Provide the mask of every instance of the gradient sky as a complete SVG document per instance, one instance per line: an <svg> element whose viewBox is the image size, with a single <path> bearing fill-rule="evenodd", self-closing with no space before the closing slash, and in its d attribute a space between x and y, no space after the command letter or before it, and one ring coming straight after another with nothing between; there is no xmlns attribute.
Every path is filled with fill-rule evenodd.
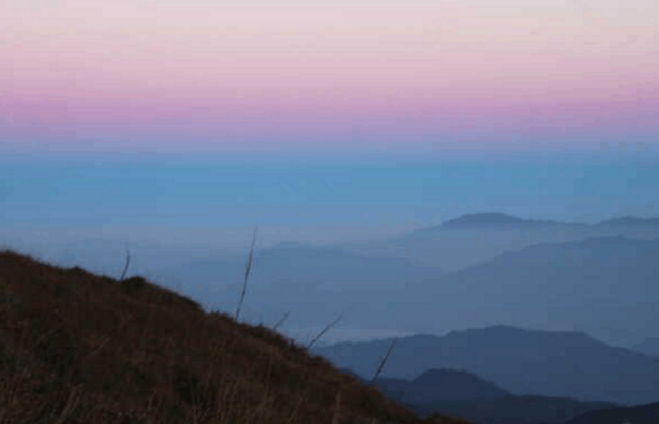
<svg viewBox="0 0 659 424"><path fill-rule="evenodd" d="M219 220L232 227L266 221L273 225L417 225L484 209L561 219L597 219L618 213L655 214L653 185L659 186L659 55L659 4L654 0L472 0L296 1L118 0L102 2L83 0L1 0L0 5L0 196L0 225L98 225L110 222L123 226L210 224Z"/></svg>
<svg viewBox="0 0 659 424"><path fill-rule="evenodd" d="M392 148L407 149L410 142L423 143L442 136L488 132L574 135L556 142L562 146L583 142L578 135L657 131L659 107L659 4L653 0L519 0L305 1L268 2L255 0L232 2L197 0L119 0L101 3L84 0L4 0L0 5L0 64L0 111L3 141L17 149L34 135L61 135L52 148L82 149L88 143L120 138L165 149L240 150L242 144L313 144L322 149L350 142L346 134L359 134L377 145L379 136L406 134ZM318 134L338 133L344 137L311 139ZM445 148L461 149L458 142L447 142Z"/></svg>

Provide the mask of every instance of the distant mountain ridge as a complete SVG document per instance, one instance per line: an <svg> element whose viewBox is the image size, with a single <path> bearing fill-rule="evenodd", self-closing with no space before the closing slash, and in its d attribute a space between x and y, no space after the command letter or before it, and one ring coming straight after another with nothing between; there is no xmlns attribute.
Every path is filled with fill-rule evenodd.
<svg viewBox="0 0 659 424"><path fill-rule="evenodd" d="M593 224L547 220L527 219L501 213L490 212L470 214L446 221L439 225L419 229L400 236L377 242L346 245L342 247L358 252L376 256L388 255L406 258L416 263L440 267L445 271L457 271L493 258L503 253L520 250L537 244L574 242L596 237L623 236L636 239L654 239L659 237L659 218L619 217L601 221Z"/></svg>
<svg viewBox="0 0 659 424"><path fill-rule="evenodd" d="M624 349L609 346L582 333L534 331L505 326L451 332L443 336L421 335L400 338L383 374L385 378L413 379L429 368L455 368L467 370L517 395L531 394L555 397L567 396L582 401L603 401L624 404L640 404L659 398L659 359ZM317 353L326 357L340 367L350 369L360 375L369 376L391 340L382 339L369 342L343 343L317 349Z"/></svg>
<svg viewBox="0 0 659 424"><path fill-rule="evenodd" d="M563 225L578 226L587 225L578 223L570 223L548 220L541 220L525 219L510 215L501 213L478 213L474 214L467 214L455 219L447 221L441 224L440 227L445 228L455 229L480 226L487 227L493 227L500 226L504 227L515 226L535 226L539 227Z"/></svg>
<svg viewBox="0 0 659 424"><path fill-rule="evenodd" d="M611 404L603 402L582 402L570 398L529 395L512 395L503 398L476 402L468 404L423 405L417 406L409 405L414 411L424 416L436 411L469 420L473 422L491 424L562 424L569 420L586 413L611 407Z"/></svg>
<svg viewBox="0 0 659 424"><path fill-rule="evenodd" d="M655 424L659 422L659 402L650 404L632 407L609 408L588 412L574 419L567 422L567 424L622 424L626 423L633 424Z"/></svg>
<svg viewBox="0 0 659 424"><path fill-rule="evenodd" d="M659 336L654 338L649 338L633 346L631 349L648 355L651 355L659 357Z"/></svg>
<svg viewBox="0 0 659 424"><path fill-rule="evenodd" d="M481 401L497 399L510 395L508 391L502 389L495 384L463 370L445 369L429 369L410 382L400 398L405 404L424 405L442 403L470 403ZM380 387L386 387L387 382L384 380L380 383Z"/></svg>
<svg viewBox="0 0 659 424"><path fill-rule="evenodd" d="M498 323L548 329L579 329L614 344L629 346L645 338L656 336L651 327L659 327L659 320L652 301L657 285L651 283L659 272L659 244L654 242L653 219L621 217L595 224L563 224L556 221L527 220L500 214L473 214L461 221L494 222L515 222L511 225L437 230L408 235L385 243L376 242L368 246L315 246L291 242L256 250L244 318L254 323L275 323L286 313L292 313L284 329L300 340L348 310L344 323L353 328L336 328L329 337L366 338L400 333L437 332L483 326ZM208 309L234 309L244 274L247 252L225 252L200 246L148 245L130 244L131 262L128 274L146 275L197 299ZM115 277L121 275L125 259L125 243L98 240L70 244L57 251L51 261L68 266L79 265ZM382 302L371 302L375 295Z"/></svg>
<svg viewBox="0 0 659 424"><path fill-rule="evenodd" d="M406 284L436 281L441 275L441 269L429 266L419 266L403 258L391 257L368 256L331 247L303 245L295 243L283 243L273 247L256 251L249 279L249 292L245 308L246 318L274 323L285 313L290 312L296 321L311 326L324 326L328 320L334 320L340 312L351 308L360 311L364 296L372 297L372 292L386 293ZM237 294L244 276L246 260L243 256L237 260L205 259L161 271L161 280L175 288L180 281L184 293L203 302L206 308L228 310L235 308ZM355 314L351 313L350 318L354 320Z"/></svg>
<svg viewBox="0 0 659 424"><path fill-rule="evenodd" d="M411 381L399 379L379 379L376 384L386 396L409 407L422 415L429 415L435 412L440 412L472 421L493 424L560 424L588 412L605 408L612 408L618 405L601 402L580 402L569 398L540 396L534 395L516 396L492 383L466 371L449 369L430 369Z"/></svg>
<svg viewBox="0 0 659 424"><path fill-rule="evenodd" d="M639 227L659 227L659 218L643 218L631 216L624 216L603 221L597 224L599 226L616 226Z"/></svg>
<svg viewBox="0 0 659 424"><path fill-rule="evenodd" d="M659 328L659 317L656 312L654 299L659 298L659 285L653 283L659 273L659 240L637 240L619 236L593 238L575 242L538 244L518 251L504 253L490 260L462 270L445 274L434 284L426 284L415 287L420 293L438 300L431 307L415 309L420 321L438 320L450 328L458 328L462 325L481 326L494 322L507 323L523 322L534 327L542 326L550 315L554 328L579 328L604 340L619 340L620 345L649 335L651 328ZM460 314L464 304L470 306L469 314Z"/></svg>
<svg viewBox="0 0 659 424"><path fill-rule="evenodd" d="M516 216L503 213L493 212L466 214L454 219L449 220L439 225L442 227L457 228L462 226L475 225L518 225L541 226L549 225L550 226L557 225L583 227L614 226L655 226L659 227L659 217L655 217L645 218L633 216L624 216L616 217L604 220L591 224L580 222L572 222L552 220L545 220L521 218Z"/></svg>
<svg viewBox="0 0 659 424"><path fill-rule="evenodd" d="M655 227L659 228L659 217L653 217L647 218L632 216L623 216L606 219L592 224L581 222L574 222L544 219L536 219L524 218L504 213L496 212L483 212L467 214L446 221L438 225L417 230L415 232L433 231L441 229L465 229L482 227L483 228L508 228L516 226L521 227L568 227L575 229L579 229L616 226L621 227Z"/></svg>
<svg viewBox="0 0 659 424"><path fill-rule="evenodd" d="M331 247L317 246L286 242L267 249L255 251L252 278L266 280L270 282L295 283L329 283L337 285L348 283L355 285L376 283L382 285L406 279L409 281L436 278L442 273L439 268L414 264L404 258L368 256ZM188 279L192 278L202 281L212 280L239 281L245 267L245 258L230 261L209 260L197 261L179 268L168 270L168 274L177 274Z"/></svg>
<svg viewBox="0 0 659 424"><path fill-rule="evenodd" d="M659 285L655 283L659 270L659 240L641 240L620 236L606 236L565 243L545 243L501 254L491 259L458 271L444 273L437 280L404 286L395 291L379 290L377 296L390 306L386 308L363 308L362 318L403 328L409 333L440 333L451 329L460 330L503 324L537 329L582 331L615 346L631 346L640 340L656 336L655 328L659 328L659 316L656 312L656 300L659 296ZM347 291L343 298L355 299L355 303L371 304L368 295Z"/></svg>

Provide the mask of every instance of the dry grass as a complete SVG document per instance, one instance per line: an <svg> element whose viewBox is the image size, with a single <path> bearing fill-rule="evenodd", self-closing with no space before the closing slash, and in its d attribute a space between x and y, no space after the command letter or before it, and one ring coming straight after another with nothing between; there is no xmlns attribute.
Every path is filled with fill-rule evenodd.
<svg viewBox="0 0 659 424"><path fill-rule="evenodd" d="M373 385L382 372L386 364L392 353L392 352L398 341L398 338L394 338L392 342L385 355L378 366L378 367L374 375L369 383L369 386L373 386Z"/></svg>
<svg viewBox="0 0 659 424"><path fill-rule="evenodd" d="M244 278L239 301L235 315L236 322L240 319L240 314L245 297L253 262L255 247L257 233L257 229L255 227L254 231L250 249L249 251L248 260L245 269Z"/></svg>
<svg viewBox="0 0 659 424"><path fill-rule="evenodd" d="M307 350L270 329L240 323L223 313L206 313L195 302L136 277L121 281L93 275L79 268L65 269L57 268L11 252L0 252L0 424L103 423L130 424L191 423L247 424L278 423L426 423L404 407L386 400L377 389L367 387L351 376L339 372L324 359L310 355ZM432 422L453 423L458 421L438 418Z"/></svg>

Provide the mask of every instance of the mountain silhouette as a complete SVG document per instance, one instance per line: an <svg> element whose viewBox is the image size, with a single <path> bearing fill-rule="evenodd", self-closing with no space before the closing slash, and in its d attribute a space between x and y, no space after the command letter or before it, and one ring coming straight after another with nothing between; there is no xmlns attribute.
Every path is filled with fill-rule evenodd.
<svg viewBox="0 0 659 424"><path fill-rule="evenodd" d="M386 365L382 377L413 380L430 368L450 368L466 370L483 378L516 395L539 395L555 397L569 397L581 401L603 401L621 404L641 404L659 398L659 359L628 350L609 346L582 333L534 331L505 326L451 332L444 336L420 335L401 338ZM320 348L315 350L340 367L347 368L360 375L367 377L372 374L375 366L386 351L392 340L383 339L366 342L348 342Z"/></svg>
<svg viewBox="0 0 659 424"><path fill-rule="evenodd" d="M447 417L424 421L408 409L385 398L380 392L341 372L323 359L312 355L303 347L266 327L246 325L221 312L206 312L196 302L158 286L141 277L132 277L121 281L91 274L80 268L65 269L51 266L11 252L0 252L0 401L3 423L131 423L150 422L165 423L218 422L304 424L320 421L406 424L459 423Z"/></svg>
<svg viewBox="0 0 659 424"><path fill-rule="evenodd" d="M632 347L632 350L646 354L655 356L659 357L659 338L648 338Z"/></svg>
<svg viewBox="0 0 659 424"><path fill-rule="evenodd" d="M425 281L438 278L442 273L438 267L418 266L405 259L392 257L372 257L334 248L314 246L295 243L282 243L271 248L256 251L252 272L253 282L262 281L267 284L280 283L330 284L334 286L345 284L353 286L375 284L379 286L405 281ZM180 278L193 279L199 282L240 281L245 268L245 258L225 261L211 259L193 262L180 267L166 270L164 274Z"/></svg>
<svg viewBox="0 0 659 424"><path fill-rule="evenodd" d="M480 401L498 399L511 394L492 383L484 380L466 371L447 369L430 369L411 381L400 399L406 404L421 405L444 403L471 403Z"/></svg>
<svg viewBox="0 0 659 424"><path fill-rule="evenodd" d="M640 228L659 228L659 218L643 218L631 216L624 216L603 221L596 225L603 227L617 227Z"/></svg>
<svg viewBox="0 0 659 424"><path fill-rule="evenodd" d="M476 214L468 214L452 220L447 221L439 226L442 228L454 229L461 228L474 228L501 227L508 228L514 226L543 227L552 226L582 226L585 224L572 224L555 221L522 219L514 216L501 213L478 213Z"/></svg>
<svg viewBox="0 0 659 424"><path fill-rule="evenodd" d="M645 405L633 407L610 408L589 412L567 422L566 424L623 424L627 423L632 424L656 424L659 420L659 402Z"/></svg>
<svg viewBox="0 0 659 424"><path fill-rule="evenodd" d="M491 424L560 424L590 411L614 407L614 404L599 402L586 403L567 398L528 395L524 396L513 395L492 383L466 371L446 369L435 369L427 371L412 381L400 379L381 379L376 382L376 386L380 388L386 396L407 406L425 416L438 412L476 422L483 422Z"/></svg>
<svg viewBox="0 0 659 424"><path fill-rule="evenodd" d="M644 218L630 217L616 218L593 224L527 219L500 213L476 213L462 216L445 222L440 225L421 229L383 241L348 245L344 247L360 253L402 257L417 263L441 267L445 271L456 271L494 258L502 253L520 250L536 244L577 242L589 238L619 236L641 239L653 239L659 237L659 218Z"/></svg>
<svg viewBox="0 0 659 424"><path fill-rule="evenodd" d="M659 298L659 285L655 284L659 269L659 240L635 240L620 236L595 238L569 243L551 243L536 245L517 251L502 254L493 259L459 271L446 273L435 282L415 285L408 293L401 293L399 300L415 296L419 299L431 298L434 302L419 302L418 306L407 311L402 319L408 322L436 323L447 329L460 329L485 326L497 323L552 330L578 329L608 342L626 346L655 334L654 328L659 328L659 316L656 312L655 299Z"/></svg>
<svg viewBox="0 0 659 424"><path fill-rule="evenodd" d="M589 412L611 407L613 405L602 402L580 402L569 398L525 395L521 396L510 395L502 398L464 403L453 403L417 405L409 404L407 405L418 413L424 416L437 412L465 419L474 422L492 424L561 424Z"/></svg>

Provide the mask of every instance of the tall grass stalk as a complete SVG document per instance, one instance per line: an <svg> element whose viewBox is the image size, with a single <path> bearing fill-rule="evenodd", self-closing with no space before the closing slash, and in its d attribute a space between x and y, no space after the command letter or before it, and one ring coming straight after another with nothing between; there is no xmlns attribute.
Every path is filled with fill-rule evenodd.
<svg viewBox="0 0 659 424"><path fill-rule="evenodd" d="M245 269L244 279L242 287L240 299L237 308L235 315L235 320L238 321L244 300L251 271L252 266L256 240L257 234L257 228L255 228L253 234L250 250L247 263Z"/></svg>
<svg viewBox="0 0 659 424"><path fill-rule="evenodd" d="M125 263L121 276L119 280L120 281L124 281L127 273L130 266L131 260L131 255L130 250L128 246L126 246L125 253L126 251Z"/></svg>
<svg viewBox="0 0 659 424"><path fill-rule="evenodd" d="M280 326L287 320L290 315L290 312L286 312L282 318L272 327L273 331L277 331Z"/></svg>
<svg viewBox="0 0 659 424"><path fill-rule="evenodd" d="M369 383L369 386L372 386L375 382L383 370L386 363L399 339L396 336L392 342L386 354L381 361L373 377Z"/></svg>
<svg viewBox="0 0 659 424"><path fill-rule="evenodd" d="M343 318L343 315L340 315L340 316L330 323L320 332L318 334L315 338L313 338L307 346L307 350L309 350L321 337L335 325Z"/></svg>

